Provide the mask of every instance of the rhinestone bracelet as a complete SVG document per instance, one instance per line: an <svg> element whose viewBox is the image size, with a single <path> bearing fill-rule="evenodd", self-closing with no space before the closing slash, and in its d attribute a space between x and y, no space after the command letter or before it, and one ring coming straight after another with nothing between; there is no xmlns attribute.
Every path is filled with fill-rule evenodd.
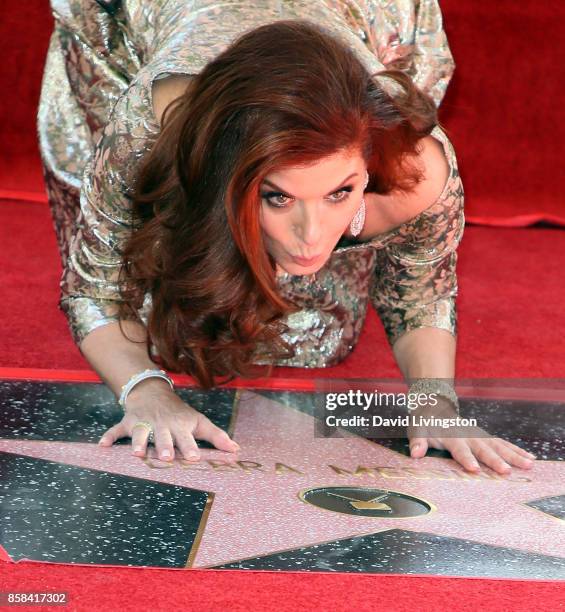
<svg viewBox="0 0 565 612"><path fill-rule="evenodd" d="M459 403L457 395L454 390L452 385L447 382L447 381L435 379L420 379L409 386L408 394L417 393L433 394L441 396L449 400L453 404L457 414L459 414Z"/></svg>
<svg viewBox="0 0 565 612"><path fill-rule="evenodd" d="M122 386L120 396L118 402L121 407L125 410L125 402L130 391L141 381L151 377L156 377L161 378L167 381L171 387L171 389L174 389L174 384L172 380L166 372L162 370L152 369L146 369L146 370L132 376L128 382Z"/></svg>

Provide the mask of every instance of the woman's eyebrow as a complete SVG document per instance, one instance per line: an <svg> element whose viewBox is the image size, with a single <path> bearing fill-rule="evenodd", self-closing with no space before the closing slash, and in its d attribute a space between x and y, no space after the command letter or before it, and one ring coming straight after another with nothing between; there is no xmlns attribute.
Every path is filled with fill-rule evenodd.
<svg viewBox="0 0 565 612"><path fill-rule="evenodd" d="M294 197L270 181L264 178L263 183L267 184L281 193L288 197ZM347 177L341 182L339 186L334 189L325 195L330 195L334 193L340 189L348 180L358 175L358 173L353 173Z"/></svg>

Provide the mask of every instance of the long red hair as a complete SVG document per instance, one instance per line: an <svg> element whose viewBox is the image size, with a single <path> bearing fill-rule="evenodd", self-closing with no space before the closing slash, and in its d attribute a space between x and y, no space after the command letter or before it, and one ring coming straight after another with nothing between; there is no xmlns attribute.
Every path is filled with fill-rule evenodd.
<svg viewBox="0 0 565 612"><path fill-rule="evenodd" d="M262 26L243 35L192 78L184 94L166 108L161 133L139 166L132 208L138 223L124 249L121 283L123 301L119 317L137 319L146 294L151 294L152 306L147 324L149 357L155 347L162 367L192 375L203 388L214 387L217 377L254 376L257 372L252 360L258 355L274 359L292 356L292 351L281 336L285 328L282 317L298 308L284 301L277 290L274 259L266 252L259 221L260 205L259 187L264 177L277 168L309 164L342 150L357 148L366 160L370 178L367 190L383 194L411 189L421 178L411 159L417 152L418 141L430 132L438 121L433 100L418 90L407 75L399 71L383 71L371 76L352 50L309 21L287 20ZM381 84L384 77L397 86L395 96L388 94Z"/></svg>

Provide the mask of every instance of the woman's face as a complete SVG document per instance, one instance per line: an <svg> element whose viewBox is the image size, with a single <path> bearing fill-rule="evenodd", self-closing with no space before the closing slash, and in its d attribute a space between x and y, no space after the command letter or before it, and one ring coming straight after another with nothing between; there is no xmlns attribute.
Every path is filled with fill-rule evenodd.
<svg viewBox="0 0 565 612"><path fill-rule="evenodd" d="M366 177L366 164L359 151L350 150L337 153L306 167L291 167L272 172L266 176L261 186L261 224L267 249L277 263L277 275L286 272L293 275L309 275L323 267L360 206ZM298 258L314 259L309 262Z"/></svg>

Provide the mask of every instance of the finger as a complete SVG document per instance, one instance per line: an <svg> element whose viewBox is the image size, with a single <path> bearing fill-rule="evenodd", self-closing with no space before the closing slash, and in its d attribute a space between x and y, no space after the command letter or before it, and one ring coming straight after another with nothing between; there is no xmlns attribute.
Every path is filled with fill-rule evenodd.
<svg viewBox="0 0 565 612"><path fill-rule="evenodd" d="M122 420L115 425L111 427L103 434L98 443L99 445L104 446L111 446L119 439L125 437L129 437L129 434Z"/></svg>
<svg viewBox="0 0 565 612"><path fill-rule="evenodd" d="M206 440L212 444L218 449L230 452L236 452L242 449L235 441L234 442L225 431L211 422L208 418L199 413L197 425L194 430L194 437L200 439Z"/></svg>
<svg viewBox="0 0 565 612"><path fill-rule="evenodd" d="M150 432L148 428L143 426L134 426L131 432L133 453L137 456L145 456L147 448L149 436Z"/></svg>
<svg viewBox="0 0 565 612"><path fill-rule="evenodd" d="M511 466L504 461L504 460L492 446L492 441L486 442L482 440L476 442L473 448L473 452L478 459L486 465L498 473L507 473L511 471Z"/></svg>
<svg viewBox="0 0 565 612"><path fill-rule="evenodd" d="M420 458L426 455L428 448L428 442L427 438L420 437L416 437L409 440L410 452L411 457L416 458Z"/></svg>
<svg viewBox="0 0 565 612"><path fill-rule="evenodd" d="M156 451L157 449L158 458L164 461L172 461L174 458L174 447L171 433L168 428L162 427L157 427L154 432Z"/></svg>
<svg viewBox="0 0 565 612"><path fill-rule="evenodd" d="M467 470L475 472L480 471L480 467L466 440L453 438L444 441L444 446L451 454L453 458Z"/></svg>
<svg viewBox="0 0 565 612"><path fill-rule="evenodd" d="M192 461L198 461L200 458L200 454L198 446L194 438L191 433L182 431L182 430L176 430L172 437L175 445L182 455L184 459Z"/></svg>
<svg viewBox="0 0 565 612"><path fill-rule="evenodd" d="M491 443L491 445L494 449L509 465L514 465L524 469L531 469L533 465L533 460L528 457L518 453L515 449L516 448L502 443L502 440L496 440Z"/></svg>
<svg viewBox="0 0 565 612"><path fill-rule="evenodd" d="M534 460L536 459L536 455L527 451L512 443L508 441L503 439L499 439L501 443L505 444L506 445L513 450L522 456Z"/></svg>

